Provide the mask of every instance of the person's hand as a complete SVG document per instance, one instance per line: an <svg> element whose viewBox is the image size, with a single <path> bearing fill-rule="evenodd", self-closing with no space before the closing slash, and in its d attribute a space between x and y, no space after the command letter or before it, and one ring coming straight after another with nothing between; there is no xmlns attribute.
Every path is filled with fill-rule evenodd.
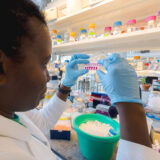
<svg viewBox="0 0 160 160"><path fill-rule="evenodd" d="M88 55L82 54L76 54L74 55L73 55L71 59L67 65L66 64L65 77L62 83L62 84L67 87L73 87L71 86L75 85L76 81L78 78L78 77L83 75L87 73L89 71L87 70L78 70L77 64L86 64L90 62L87 60L89 57Z"/></svg>
<svg viewBox="0 0 160 160"><path fill-rule="evenodd" d="M107 71L108 72L107 74L99 70L97 73L100 79L104 89L106 93L110 98L113 105L115 105L115 103L122 102L130 102L143 104L140 98L140 93L139 89L138 80L136 73L133 67L129 64L128 64L127 60L126 60L122 58L117 54L112 54L112 56L111 56L106 59L99 60L98 63L103 65Z"/></svg>

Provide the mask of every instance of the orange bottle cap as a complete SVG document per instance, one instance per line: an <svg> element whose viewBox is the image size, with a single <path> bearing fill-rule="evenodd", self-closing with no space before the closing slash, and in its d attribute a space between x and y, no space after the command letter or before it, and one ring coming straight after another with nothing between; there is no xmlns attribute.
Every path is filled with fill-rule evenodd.
<svg viewBox="0 0 160 160"><path fill-rule="evenodd" d="M90 23L89 26L89 28L95 28L95 23Z"/></svg>
<svg viewBox="0 0 160 160"><path fill-rule="evenodd" d="M76 35L76 33L74 32L70 32L70 36L75 37Z"/></svg>
<svg viewBox="0 0 160 160"><path fill-rule="evenodd" d="M52 33L56 34L57 32L57 30L52 30Z"/></svg>
<svg viewBox="0 0 160 160"><path fill-rule="evenodd" d="M138 60L139 58L140 60L140 56L134 56L134 59Z"/></svg>

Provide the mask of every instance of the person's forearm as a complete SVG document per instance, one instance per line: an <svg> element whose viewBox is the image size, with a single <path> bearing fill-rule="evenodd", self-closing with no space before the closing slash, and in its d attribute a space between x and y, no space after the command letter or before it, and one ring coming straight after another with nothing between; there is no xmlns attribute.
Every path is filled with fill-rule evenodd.
<svg viewBox="0 0 160 160"><path fill-rule="evenodd" d="M64 94L58 91L57 94L57 95L61 100L66 101L69 94L68 92L68 94ZM70 91L70 88L68 87L66 87L62 84L59 86L64 90Z"/></svg>
<svg viewBox="0 0 160 160"><path fill-rule="evenodd" d="M148 129L145 114L144 109L142 105L137 103L118 103L117 102L116 107L119 113L120 119L120 133L121 139L122 139L134 142L140 144L150 147L151 147L151 143L148 131Z"/></svg>

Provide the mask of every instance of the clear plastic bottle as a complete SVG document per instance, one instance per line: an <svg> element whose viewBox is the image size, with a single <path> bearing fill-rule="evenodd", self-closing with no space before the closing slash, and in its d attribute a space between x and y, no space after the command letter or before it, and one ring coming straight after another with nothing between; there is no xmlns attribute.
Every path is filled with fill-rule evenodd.
<svg viewBox="0 0 160 160"><path fill-rule="evenodd" d="M111 35L112 27L105 27L104 32L105 30L104 37L106 37L110 35Z"/></svg>
<svg viewBox="0 0 160 160"><path fill-rule="evenodd" d="M69 41L71 42L75 42L76 41L75 37L76 39L76 33L74 32L70 32L70 36Z"/></svg>
<svg viewBox="0 0 160 160"><path fill-rule="evenodd" d="M160 27L160 12L159 10L157 17L157 27Z"/></svg>
<svg viewBox="0 0 160 160"><path fill-rule="evenodd" d="M153 70L156 71L158 70L159 64L158 60L155 58L154 63Z"/></svg>
<svg viewBox="0 0 160 160"><path fill-rule="evenodd" d="M140 56L134 56L134 66L135 70L139 71L143 70L143 61L142 61Z"/></svg>
<svg viewBox="0 0 160 160"><path fill-rule="evenodd" d="M57 30L52 30L52 44L55 45L57 44Z"/></svg>
<svg viewBox="0 0 160 160"><path fill-rule="evenodd" d="M160 104L160 92L158 88L157 89L158 85L154 87L152 88L154 88L152 92L151 90L151 93L150 93L147 106L149 106L151 108L152 112L156 113L160 113L160 106L159 108Z"/></svg>
<svg viewBox="0 0 160 160"><path fill-rule="evenodd" d="M113 34L114 35L121 34L122 28L122 22L120 21L116 21L115 23L114 21L113 27L114 25Z"/></svg>
<svg viewBox="0 0 160 160"><path fill-rule="evenodd" d="M57 44L62 44L62 39L61 35L57 35Z"/></svg>
<svg viewBox="0 0 160 160"><path fill-rule="evenodd" d="M64 35L64 43L70 42L69 41L69 36L70 38L69 33L70 32L65 32Z"/></svg>
<svg viewBox="0 0 160 160"><path fill-rule="evenodd" d="M90 23L89 26L89 30L88 34L89 38L95 38L96 37L95 30L95 23Z"/></svg>
<svg viewBox="0 0 160 160"><path fill-rule="evenodd" d="M83 40L87 39L87 30L86 29L82 29L80 32L80 35L79 40Z"/></svg>
<svg viewBox="0 0 160 160"><path fill-rule="evenodd" d="M156 26L156 16L150 16L145 19L147 23L147 28L149 29L157 27Z"/></svg>
<svg viewBox="0 0 160 160"><path fill-rule="evenodd" d="M132 19L127 22L128 27L127 25L127 30L128 34L130 32L132 32L136 30L135 23L136 25L136 20L134 19Z"/></svg>

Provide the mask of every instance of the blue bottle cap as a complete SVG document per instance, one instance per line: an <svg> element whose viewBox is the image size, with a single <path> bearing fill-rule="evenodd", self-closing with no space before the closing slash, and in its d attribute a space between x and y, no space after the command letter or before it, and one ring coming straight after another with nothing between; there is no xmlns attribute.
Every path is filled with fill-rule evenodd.
<svg viewBox="0 0 160 160"><path fill-rule="evenodd" d="M57 38L61 39L62 38L61 35L57 35Z"/></svg>
<svg viewBox="0 0 160 160"><path fill-rule="evenodd" d="M114 22L113 26L115 27L118 26L122 26L122 22L121 21L118 21Z"/></svg>
<svg viewBox="0 0 160 160"><path fill-rule="evenodd" d="M86 29L82 29L81 32L82 33L87 33L87 30Z"/></svg>

